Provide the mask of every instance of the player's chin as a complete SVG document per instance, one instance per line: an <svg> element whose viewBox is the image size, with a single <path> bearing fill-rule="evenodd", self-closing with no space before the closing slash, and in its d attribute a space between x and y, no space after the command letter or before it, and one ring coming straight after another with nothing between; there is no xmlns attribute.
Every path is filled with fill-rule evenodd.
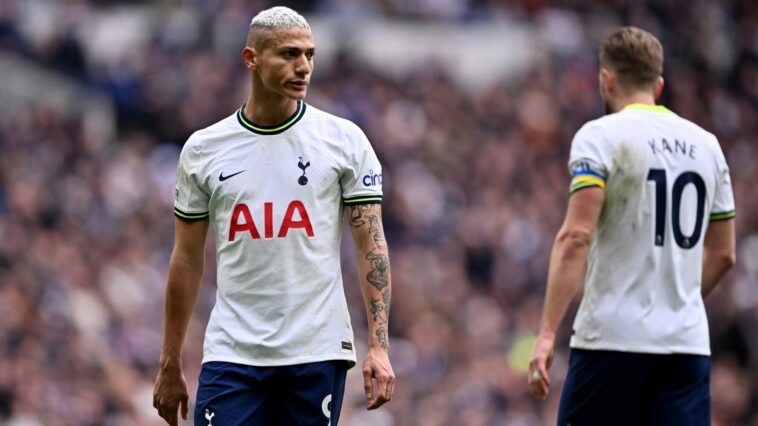
<svg viewBox="0 0 758 426"><path fill-rule="evenodd" d="M297 86L299 85L287 85L284 91L287 97L294 100L302 100L306 97L308 85Z"/></svg>

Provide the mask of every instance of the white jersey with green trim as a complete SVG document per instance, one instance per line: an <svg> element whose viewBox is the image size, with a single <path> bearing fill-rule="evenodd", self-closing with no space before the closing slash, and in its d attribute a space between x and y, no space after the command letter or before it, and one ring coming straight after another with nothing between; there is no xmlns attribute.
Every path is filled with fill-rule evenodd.
<svg viewBox="0 0 758 426"><path fill-rule="evenodd" d="M572 174L571 193L592 186L605 188L605 201L590 248L584 294L575 320L571 346L576 348L662 354L673 353L710 355L708 324L701 294L703 240L710 221L728 219L734 216L734 203L728 166L715 136L661 106L631 104L621 111L587 123L577 133L572 142L569 165Z"/></svg>
<svg viewBox="0 0 758 426"><path fill-rule="evenodd" d="M258 366L278 366L332 360L355 362L353 335L342 283L340 252L344 206L351 204L380 203L382 199L382 173L381 166L367 138L355 124L319 110L300 101L294 114L280 126L258 126L243 116L244 106L233 115L192 135L182 149L177 174L175 214L183 220L209 220L217 250L217 296L206 331L203 362L222 361Z"/></svg>

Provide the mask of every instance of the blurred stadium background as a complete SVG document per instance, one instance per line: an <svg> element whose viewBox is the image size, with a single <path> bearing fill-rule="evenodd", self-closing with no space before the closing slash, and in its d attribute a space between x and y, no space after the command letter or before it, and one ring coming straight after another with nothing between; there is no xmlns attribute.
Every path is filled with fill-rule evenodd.
<svg viewBox="0 0 758 426"><path fill-rule="evenodd" d="M319 108L352 119L366 131L385 167L385 218L393 265L392 359L399 379L394 400L379 412L365 413L359 368L351 370L341 425L418 426L540 425L553 423L565 369L570 321L565 321L554 369L553 393L545 404L530 398L524 373L538 322L550 245L562 219L569 179L565 164L571 137L582 123L603 113L596 87L597 45L612 29L623 24L636 24L658 35L666 49L664 105L717 134L730 162L738 207L738 264L707 302L713 346L713 418L716 425L758 425L758 17L758 3L751 0L552 1L548 0L326 0L278 2L303 12L312 23L319 51L308 101ZM161 341L164 288L173 235L172 195L179 149L190 133L232 113L244 100L249 86L239 55L250 19L257 11L277 3L260 0L109 1L91 0L0 0L0 424L16 426L57 425L160 425L150 401ZM204 328L214 297L213 251L210 246L206 280L185 347L185 371L194 401ZM345 284L358 342L365 342L365 320L349 241L343 246Z"/></svg>

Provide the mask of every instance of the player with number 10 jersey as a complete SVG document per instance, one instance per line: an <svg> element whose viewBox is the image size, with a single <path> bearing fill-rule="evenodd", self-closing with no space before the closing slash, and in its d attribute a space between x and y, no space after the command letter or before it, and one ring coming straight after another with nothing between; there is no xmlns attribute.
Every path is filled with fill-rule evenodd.
<svg viewBox="0 0 758 426"><path fill-rule="evenodd" d="M663 47L653 35L635 27L623 27L611 34L600 48L599 88L608 114L581 127L572 142L568 165L572 175L567 213L552 249L542 322L530 365L529 385L535 397L547 398L550 382L549 372L558 327L574 295L584 283L584 294L574 323L569 366L559 407L558 424L667 425L708 425L710 421L710 350L708 326L703 300L734 262L734 202L727 164L715 136L655 102L663 90Z"/></svg>
<svg viewBox="0 0 758 426"><path fill-rule="evenodd" d="M651 353L671 353L710 354L708 324L701 294L701 268L703 253L703 237L709 222L733 217L735 209L728 167L715 136L662 106L631 104L619 112L589 122L578 131L572 143L569 164L572 174L571 192L593 185L606 188L606 199L589 253L585 292L574 325L571 347Z"/></svg>

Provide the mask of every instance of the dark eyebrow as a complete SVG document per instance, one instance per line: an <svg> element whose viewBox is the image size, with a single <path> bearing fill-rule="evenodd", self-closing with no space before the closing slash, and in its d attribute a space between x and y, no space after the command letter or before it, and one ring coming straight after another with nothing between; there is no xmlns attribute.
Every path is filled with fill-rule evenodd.
<svg viewBox="0 0 758 426"><path fill-rule="evenodd" d="M299 47L291 45L282 45L277 47L277 50L284 51L294 50L298 51L311 52L315 52L316 48L315 47L311 47L303 49Z"/></svg>

